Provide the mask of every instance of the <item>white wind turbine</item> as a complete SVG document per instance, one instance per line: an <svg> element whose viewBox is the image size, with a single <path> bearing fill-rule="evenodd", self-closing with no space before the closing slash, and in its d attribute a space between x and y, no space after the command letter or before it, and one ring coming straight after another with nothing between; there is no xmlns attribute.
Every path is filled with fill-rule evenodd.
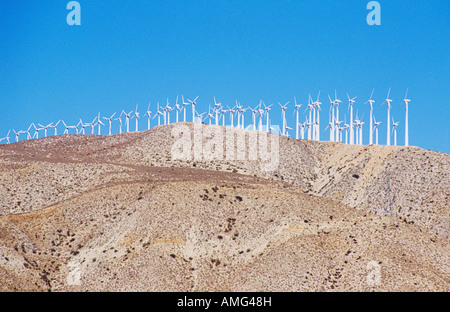
<svg viewBox="0 0 450 312"><path fill-rule="evenodd" d="M236 99L236 106L235 104L237 116L237 128L241 128L240 122L241 120L241 111L242 107L240 105Z"/></svg>
<svg viewBox="0 0 450 312"><path fill-rule="evenodd" d="M192 106L192 122L195 123L195 112L196 114L195 105L197 104L196 102L199 96L198 96L193 100L188 99L189 103L190 102Z"/></svg>
<svg viewBox="0 0 450 312"><path fill-rule="evenodd" d="M262 125L264 114L264 108L263 110L260 103L260 108L258 110L259 118L259 122L258 131L262 131Z"/></svg>
<svg viewBox="0 0 450 312"><path fill-rule="evenodd" d="M300 130L301 139L304 140L304 137L307 123L308 123L307 119L302 125L301 123L299 124Z"/></svg>
<svg viewBox="0 0 450 312"><path fill-rule="evenodd" d="M180 105L178 103L178 95L177 95L175 107L174 105L174 109L176 110L176 123L180 122L179 121L179 113L182 109Z"/></svg>
<svg viewBox="0 0 450 312"><path fill-rule="evenodd" d="M216 125L219 125L219 108L221 105L221 103L217 103L216 100L215 95L214 97L214 102L215 110L214 108L215 116L215 121Z"/></svg>
<svg viewBox="0 0 450 312"><path fill-rule="evenodd" d="M334 141L335 135L335 128L334 124L335 120L335 112L334 108L336 104L337 103L333 100L332 100L330 96L328 95L330 103L329 118L329 124L327 128L329 127L330 129L330 141Z"/></svg>
<svg viewBox="0 0 450 312"><path fill-rule="evenodd" d="M58 124L62 121L60 120L54 125L50 125L49 128L54 128L54 136L57 136L57 128Z"/></svg>
<svg viewBox="0 0 450 312"><path fill-rule="evenodd" d="M235 107L231 108L228 105L227 108L228 106L228 111L230 114L230 123L231 127L234 127L234 119L233 119L235 111Z"/></svg>
<svg viewBox="0 0 450 312"><path fill-rule="evenodd" d="M89 126L91 124L87 123L85 125L82 121L82 119L80 119L80 121L78 125L82 126L81 127L81 129L80 133L84 135L85 133L85 128Z"/></svg>
<svg viewBox="0 0 450 312"><path fill-rule="evenodd" d="M273 104L268 105L270 106L266 106L264 103L266 118L266 129L268 133L270 130L270 124L269 113L271 109L271 107Z"/></svg>
<svg viewBox="0 0 450 312"><path fill-rule="evenodd" d="M123 123L122 125L123 118L122 116L123 112L122 111L118 118L114 119L119 121L119 132L121 135L122 131L122 127Z"/></svg>
<svg viewBox="0 0 450 312"><path fill-rule="evenodd" d="M247 109L248 108L241 108L241 117L242 119L241 124L241 128L244 129L245 129L245 122L244 124L245 113Z"/></svg>
<svg viewBox="0 0 450 312"><path fill-rule="evenodd" d="M287 129L285 129L287 125L286 120L286 113L287 105L291 102L289 101L283 105L279 102L278 103L282 110L282 134L284 137L286 130Z"/></svg>
<svg viewBox="0 0 450 312"><path fill-rule="evenodd" d="M144 118L146 115L148 118L148 129L146 130L150 130L151 126L151 116L152 112L150 110L150 104L149 102L148 108L145 115L144 114ZM177 114L177 123L178 121L178 112Z"/></svg>
<svg viewBox="0 0 450 312"><path fill-rule="evenodd" d="M344 120L344 125L343 127L345 131L345 144L348 144L348 140L349 126L346 122L346 114ZM341 142L343 141L341 137Z"/></svg>
<svg viewBox="0 0 450 312"><path fill-rule="evenodd" d="M374 92L374 88L373 90L369 100L363 104L370 104L370 116L369 133L369 145L372 145L373 143L373 103L375 102L372 98Z"/></svg>
<svg viewBox="0 0 450 312"><path fill-rule="evenodd" d="M337 97L337 90L335 90L335 98L334 102L336 107L335 120L339 120L339 106L342 101L340 101ZM339 129L335 127L336 132L335 135L337 138L340 135L342 135L342 132L339 133ZM348 128L347 129L348 131Z"/></svg>
<svg viewBox="0 0 450 312"><path fill-rule="evenodd" d="M256 115L258 112L258 107L257 105L254 109L250 107L249 108L252 112L252 118L253 126L253 130L256 131Z"/></svg>
<svg viewBox="0 0 450 312"><path fill-rule="evenodd" d="M39 139L39 132L45 129L43 127L39 128L36 128L35 126L35 132L33 138L38 139ZM27 132L22 132L25 133Z"/></svg>
<svg viewBox="0 0 450 312"><path fill-rule="evenodd" d="M138 132L138 121L140 118L140 113L138 111L138 106L137 104L135 112L132 118L135 118L135 132Z"/></svg>
<svg viewBox="0 0 450 312"><path fill-rule="evenodd" d="M104 117L102 117L103 119L108 120L109 124L109 135L113 134L112 133L112 122L113 118L116 114L115 112L114 114L109 117L110 118ZM84 127L83 129L83 135L84 133ZM80 121L82 124L81 120L80 118ZM83 124L82 125L83 127Z"/></svg>
<svg viewBox="0 0 450 312"><path fill-rule="evenodd" d="M9 135L11 130L9 130L6 137L5 137L0 140L6 140L8 145L9 143L10 145L10 140Z"/></svg>
<svg viewBox="0 0 450 312"><path fill-rule="evenodd" d="M353 116L353 104L355 103L355 99L358 97L355 97L351 99L347 92L348 101L349 100L350 118L350 132L350 145L353 145L354 143L354 137L355 139L354 133Z"/></svg>
<svg viewBox="0 0 450 312"><path fill-rule="evenodd" d="M289 137L289 130L293 130L294 129L286 125L286 136Z"/></svg>
<svg viewBox="0 0 450 312"><path fill-rule="evenodd" d="M27 136L27 140L33 139L32 138L30 131L33 126L36 130L35 124L34 126L34 123L32 123L29 127L26 132Z"/></svg>
<svg viewBox="0 0 450 312"><path fill-rule="evenodd" d="M62 120L63 126L64 124L65 129L63 134L69 134L69 130L72 129L76 129L76 126L69 126L65 124L64 120ZM38 129L35 130L38 131Z"/></svg>
<svg viewBox="0 0 450 312"><path fill-rule="evenodd" d="M99 112L96 124L98 125L98 135L101 135L101 128L102 124L104 127L104 123L101 120L100 116L100 112Z"/></svg>
<svg viewBox="0 0 450 312"><path fill-rule="evenodd" d="M316 111L317 117L315 136L315 139L318 141L320 141L320 112L321 108L320 105L322 104L319 100L320 94L320 90L316 101L315 103L314 101L314 106L316 107L317 113Z"/></svg>
<svg viewBox="0 0 450 312"><path fill-rule="evenodd" d="M397 128L399 124L399 122L394 122L394 120L392 117L393 127L392 131L394 134L394 145L397 146Z"/></svg>
<svg viewBox="0 0 450 312"><path fill-rule="evenodd" d="M392 100L390 99L389 98L391 88L389 88L387 99L383 102L382 106L385 103L387 103L387 145L391 145L390 137L391 135L390 130L391 132L390 125L390 114L391 104Z"/></svg>
<svg viewBox="0 0 450 312"><path fill-rule="evenodd" d="M182 94L182 102L184 117L184 122L186 122L186 106L190 104L189 103L184 101L184 97Z"/></svg>
<svg viewBox="0 0 450 312"><path fill-rule="evenodd" d="M40 127L44 129L44 136L47 137L47 130L53 123L53 122L48 125L44 126L42 124L38 124Z"/></svg>
<svg viewBox="0 0 450 312"><path fill-rule="evenodd" d="M298 141L299 137L299 109L301 108L302 104L298 104L296 100L296 97L294 97L294 105L295 103L294 110L294 114L296 114L296 138Z"/></svg>
<svg viewBox="0 0 450 312"><path fill-rule="evenodd" d="M381 121L379 122L376 121L375 116L373 116L374 122L375 139L375 144L377 145L379 144L378 137L378 128L381 123L382 123Z"/></svg>
<svg viewBox="0 0 450 312"><path fill-rule="evenodd" d="M167 120L166 119L165 124L166 124L166 120L167 122L167 124L170 124L170 112L174 109L170 106L169 101L169 100L167 97L167 103L165 107L163 109L164 112L167 113Z"/></svg>
<svg viewBox="0 0 450 312"><path fill-rule="evenodd" d="M125 120L127 132L129 132L130 117L133 111L130 111L128 114L124 111L121 112L125 115L126 120Z"/></svg>
<svg viewBox="0 0 450 312"><path fill-rule="evenodd" d="M96 116L91 123L90 123L87 125L91 127L91 134L93 135L94 133L96 124L97 116Z"/></svg>
<svg viewBox="0 0 450 312"><path fill-rule="evenodd" d="M403 99L402 104L405 103L406 112L405 119L405 146L409 146L409 135L408 112L408 108L409 102L412 100L408 99L407 98L408 88L407 88L404 100Z"/></svg>
<svg viewBox="0 0 450 312"><path fill-rule="evenodd" d="M160 119L162 114L163 116L163 114L160 110L159 105L159 101L157 104L157 112L154 116L153 118L156 118L157 116L158 120L158 126L160 126Z"/></svg>
<svg viewBox="0 0 450 312"><path fill-rule="evenodd" d="M22 132L23 134L22 130L21 130L17 132L13 129L13 131L15 135L15 141L16 143L19 142L19 137Z"/></svg>
<svg viewBox="0 0 450 312"><path fill-rule="evenodd" d="M222 126L226 126L226 114L228 111L229 110L225 110L222 106L220 113L221 111L222 119Z"/></svg>
<svg viewBox="0 0 450 312"><path fill-rule="evenodd" d="M314 105L313 107L311 96L309 95L308 101L308 105L305 111L309 110L309 119L307 123L308 129L308 140L311 140L312 138L312 131L311 126L313 125L312 118L312 110L314 109Z"/></svg>

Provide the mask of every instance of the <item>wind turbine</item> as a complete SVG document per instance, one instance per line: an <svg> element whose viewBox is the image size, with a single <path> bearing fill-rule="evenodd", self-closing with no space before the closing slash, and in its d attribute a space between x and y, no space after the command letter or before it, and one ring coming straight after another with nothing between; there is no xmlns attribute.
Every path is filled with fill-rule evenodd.
<svg viewBox="0 0 450 312"><path fill-rule="evenodd" d="M58 124L62 121L60 120L54 125L50 125L49 128L54 128L54 134L56 137L57 133L57 128Z"/></svg>
<svg viewBox="0 0 450 312"><path fill-rule="evenodd" d="M241 108L241 114L242 120L241 125L242 129L245 129L245 125L244 121L245 113L247 109L248 108Z"/></svg>
<svg viewBox="0 0 450 312"><path fill-rule="evenodd" d="M200 114L197 112L196 111L197 117L198 119L196 120L200 120L200 123L203 123L203 115L206 113L204 112Z"/></svg>
<svg viewBox="0 0 450 312"><path fill-rule="evenodd" d="M282 135L284 136L286 131L286 129L285 129L287 125L286 120L286 113L287 105L291 102L289 101L284 105L282 105L279 101L278 103L280 106L282 110L282 127L283 127L282 131Z"/></svg>
<svg viewBox="0 0 450 312"><path fill-rule="evenodd" d="M225 110L222 106L221 110L222 118L222 126L225 126L226 124L226 120L225 122L226 116L226 112L227 114L228 110Z"/></svg>
<svg viewBox="0 0 450 312"><path fill-rule="evenodd" d="M296 138L298 141L299 137L299 109L301 108L302 104L298 104L295 97L294 98L294 104L295 102L294 111L294 115L296 112Z"/></svg>
<svg viewBox="0 0 450 312"><path fill-rule="evenodd" d="M109 135L113 134L111 133L112 129L112 122L113 118L116 114L115 112L114 114L109 117L110 118L104 117L103 118L103 119L108 120L109 124ZM81 122L81 118L80 121L82 125L83 126L82 122ZM84 131L84 126L83 129Z"/></svg>
<svg viewBox="0 0 450 312"><path fill-rule="evenodd" d="M320 105L322 104L319 100L320 94L320 90L316 101L315 103L314 101L314 106L316 107L317 113L316 131L315 138L318 141L320 141L320 112L321 108Z"/></svg>
<svg viewBox="0 0 450 312"><path fill-rule="evenodd" d="M44 136L47 137L47 130L53 123L53 122L48 125L46 126L41 125L43 124L38 124L40 127L44 129Z"/></svg>
<svg viewBox="0 0 450 312"><path fill-rule="evenodd" d="M138 111L138 106L137 104L135 112L132 118L135 118L135 132L138 132L138 121L140 117L140 113Z"/></svg>
<svg viewBox="0 0 450 312"><path fill-rule="evenodd" d="M408 105L411 100L409 99L407 99L408 88L407 88L404 100L403 99L402 104L405 103L406 112L405 119L405 146L409 146L409 135L408 112Z"/></svg>
<svg viewBox="0 0 450 312"><path fill-rule="evenodd" d="M228 106L228 111L230 114L230 121L231 127L234 127L234 119L233 119L235 111L235 107L231 108L228 105L227 108Z"/></svg>
<svg viewBox="0 0 450 312"><path fill-rule="evenodd" d="M65 120L62 120L63 126L64 124L65 129L63 133L64 134L69 134L69 129L73 129L75 127L73 126L67 126L64 121ZM36 130L37 132L37 129Z"/></svg>
<svg viewBox="0 0 450 312"><path fill-rule="evenodd" d="M87 123L89 124L87 125L91 127L91 133L93 136L95 129L95 127L97 123L96 124L97 116L95 116L95 117L91 123Z"/></svg>
<svg viewBox="0 0 450 312"><path fill-rule="evenodd" d="M178 103L178 94L176 100L176 106L175 104L174 108L176 111L176 123L180 122L179 121L179 113L182 109L180 105Z"/></svg>
<svg viewBox="0 0 450 312"><path fill-rule="evenodd" d="M97 120L98 130L98 135L101 135L101 128L102 124L104 127L104 124L101 120L100 116L100 112L99 112Z"/></svg>
<svg viewBox="0 0 450 312"><path fill-rule="evenodd" d="M21 130L17 132L13 129L13 131L15 134L15 141L16 143L19 142L19 137L22 132L22 130Z"/></svg>
<svg viewBox="0 0 450 312"><path fill-rule="evenodd" d="M121 112L124 114L126 118L126 122L125 122L126 124L127 132L129 132L129 126L131 113L134 111L130 111L128 114L124 111Z"/></svg>
<svg viewBox="0 0 450 312"><path fill-rule="evenodd" d="M148 130L150 130L151 126L151 116L152 112L150 110L150 104L149 102L148 108L145 115L144 114L144 118L146 115L148 118ZM178 121L178 112L177 114L177 123Z"/></svg>
<svg viewBox="0 0 450 312"><path fill-rule="evenodd" d="M36 128L34 124L33 122L29 127L26 132L27 134L27 138L28 140L32 139L32 137L30 133L30 130L33 126L36 130Z"/></svg>
<svg viewBox="0 0 450 312"><path fill-rule="evenodd" d="M160 119L162 114L163 116L163 114L160 110L159 105L159 101L157 104L157 112L154 116L153 118L156 118L157 116L158 120L158 126L160 126Z"/></svg>
<svg viewBox="0 0 450 312"><path fill-rule="evenodd" d="M219 123L219 118L218 113L219 115L219 108L221 105L221 103L217 103L216 100L215 96L214 96L215 116L215 122L217 126Z"/></svg>
<svg viewBox="0 0 450 312"><path fill-rule="evenodd" d="M347 92L348 101L349 100L350 118L350 145L353 145L354 143L354 136L353 119L353 104L355 103L355 99L358 97L355 97L351 99Z"/></svg>
<svg viewBox="0 0 450 312"><path fill-rule="evenodd" d="M267 132L269 132L270 128L270 124L269 113L271 109L271 107L273 104L268 105L270 106L266 106L264 103L266 118L266 122Z"/></svg>
<svg viewBox="0 0 450 312"><path fill-rule="evenodd" d="M170 124L170 113L173 109L169 104L169 100L167 97L167 103L163 110L167 113L167 124Z"/></svg>
<svg viewBox="0 0 450 312"><path fill-rule="evenodd" d="M394 145L397 146L397 128L399 124L399 122L394 122L394 120L392 117L393 127L392 131L394 134Z"/></svg>
<svg viewBox="0 0 450 312"><path fill-rule="evenodd" d="M311 103L312 101L310 94L308 100L308 105L305 111L309 110L309 119L307 123L308 129L308 140L311 140L312 138L312 131L311 126L313 125L312 118L312 111L314 108L313 104Z"/></svg>
<svg viewBox="0 0 450 312"><path fill-rule="evenodd" d="M85 132L85 128L91 124L88 123L84 124L80 118L80 121L78 125L81 125L81 134L83 134L84 136Z"/></svg>
<svg viewBox="0 0 450 312"><path fill-rule="evenodd" d="M259 117L259 124L258 131L262 131L262 124L264 113L265 112L262 108L260 103L260 108L258 109Z"/></svg>
<svg viewBox="0 0 450 312"><path fill-rule="evenodd" d="M339 120L339 106L342 101L340 101L337 97L337 90L335 90L335 98L334 102L336 107L335 121L338 120ZM337 138L340 135L342 135L342 132L339 133L339 129L335 127L336 132L335 135ZM348 131L348 126L347 129ZM348 132L347 130L346 132Z"/></svg>
<svg viewBox="0 0 450 312"><path fill-rule="evenodd" d="M349 126L346 122L346 114L344 120L344 125L343 127L345 131L345 144L348 144L348 138ZM343 141L342 137L341 139L341 143Z"/></svg>
<svg viewBox="0 0 450 312"><path fill-rule="evenodd" d="M301 139L304 140L304 136L306 128L307 121L306 119L305 123L301 124L301 123L299 124L300 130Z"/></svg>
<svg viewBox="0 0 450 312"><path fill-rule="evenodd" d="M122 131L122 123L123 119L122 115L123 113L122 111L118 118L114 119L119 121L119 132L121 135Z"/></svg>
<svg viewBox="0 0 450 312"><path fill-rule="evenodd" d="M375 139L375 144L378 145L378 128L381 123L382 123L381 121L379 122L376 121L375 116L373 116L374 122Z"/></svg>
<svg viewBox="0 0 450 312"><path fill-rule="evenodd" d="M252 118L253 126L253 130L256 131L256 115L258 112L258 107L257 105L254 109L250 107L249 108L252 112Z"/></svg>
<svg viewBox="0 0 450 312"><path fill-rule="evenodd" d="M242 107L240 105L236 99L236 106L235 104L237 115L237 128L241 128L240 124L241 110Z"/></svg>
<svg viewBox="0 0 450 312"><path fill-rule="evenodd" d="M39 132L42 130L44 130L43 126L42 128L36 128L35 126L35 133L33 137L34 138L39 139ZM25 133L27 132L23 132L21 133Z"/></svg>
<svg viewBox="0 0 450 312"><path fill-rule="evenodd" d="M195 112L196 114L195 108L196 102L199 96L198 96L193 100L188 99L189 103L190 102L192 106L192 122L195 123Z"/></svg>
<svg viewBox="0 0 450 312"><path fill-rule="evenodd" d="M391 133L390 132L390 114L391 104L392 100L390 99L389 98L391 88L389 88L388 95L385 101L382 105L385 103L387 103L387 139L387 145L391 145L390 140Z"/></svg>
<svg viewBox="0 0 450 312"><path fill-rule="evenodd" d="M335 129L334 125L335 119L335 112L334 108L336 104L337 103L333 100L332 100L330 96L328 95L330 103L329 118L329 124L327 128L329 127L330 129L330 141L335 141Z"/></svg>
<svg viewBox="0 0 450 312"><path fill-rule="evenodd" d="M372 98L374 92L374 88L373 90L369 100L368 101L363 104L365 104L369 103L370 105L370 122L369 127L370 125L369 134L370 132L369 139L369 145L372 145L373 143L373 103L375 102Z"/></svg>
<svg viewBox="0 0 450 312"><path fill-rule="evenodd" d="M294 129L286 125L285 129L286 127L286 136L289 137L289 130L293 130Z"/></svg>
<svg viewBox="0 0 450 312"><path fill-rule="evenodd" d="M10 145L10 140L9 135L11 130L9 130L6 137L5 137L0 140L6 140L8 145L9 143Z"/></svg>
<svg viewBox="0 0 450 312"><path fill-rule="evenodd" d="M190 104L184 101L184 97L182 94L182 102L184 113L184 122L186 122L186 106Z"/></svg>

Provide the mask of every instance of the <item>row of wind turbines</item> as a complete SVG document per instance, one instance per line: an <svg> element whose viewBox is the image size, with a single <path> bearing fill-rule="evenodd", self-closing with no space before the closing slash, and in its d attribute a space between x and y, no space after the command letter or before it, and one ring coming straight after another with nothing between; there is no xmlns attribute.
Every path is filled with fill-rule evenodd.
<svg viewBox="0 0 450 312"><path fill-rule="evenodd" d="M262 100L255 108L243 107L237 100L234 107L225 107L214 98L214 105L209 107L208 112L198 113L196 108L198 96L193 100L188 99L186 103L183 95L181 104L178 103L179 97L177 96L175 104L172 108L168 98L165 106L161 106L158 101L155 115L150 109L150 103L143 117L147 117L147 130L151 129L153 119L157 118L157 126L171 124L171 112L175 111L175 122L187 122L187 106L192 105L192 123L205 123L239 128L257 131L266 131L272 133L277 133L277 128L272 126L270 116L273 104L266 106ZM21 134L26 135L26 140L39 139L39 135L42 130L46 138L49 129L54 129L54 136L58 135L58 126L64 126L64 134L69 134L71 130L77 134L86 134L90 129L90 133L101 135L102 126L108 123L108 134L112 136L112 123L117 120L119 124L119 133L130 132L131 119L135 120L135 132L139 131L139 121L141 117L137 105L135 111L126 112L122 111L119 116L115 113L108 117L101 117L100 112L91 122L85 123L80 119L76 125L67 125L64 120L46 125L32 123L27 130L12 130L15 136L15 142L19 142ZM354 121L353 116L356 96L352 98L347 94L348 101L349 125L345 114L345 120L340 120L340 106L342 101L338 99L336 90L334 100L328 95L330 103L329 116L329 122L325 130L329 130L329 141L363 145L363 118L359 118L357 110ZM315 102L309 94L307 107L304 113L308 112L303 123L300 122L299 111L303 104L298 104L294 96L294 114L296 115L295 132L296 139L321 141L320 120L321 102L320 102L320 90ZM382 122L375 119L374 110L373 90L369 100L363 104L370 104L369 143L378 145L379 139L378 128ZM394 145L397 145L397 129L400 124L392 119L392 131L391 127L391 102L389 89L388 95L382 105L387 104L387 145L391 145L391 135L394 134ZM290 101L283 105L278 101L281 110L282 124L281 129L278 133L284 136L289 136L289 131L294 129L287 125L286 113ZM411 100L407 99L407 90L403 102L406 108L405 127L405 146L409 146L408 127L408 105ZM252 122L245 127L245 114L248 109L252 114ZM5 138L0 138L0 143L4 141L9 145L11 129ZM372 140L375 133L375 142Z"/></svg>

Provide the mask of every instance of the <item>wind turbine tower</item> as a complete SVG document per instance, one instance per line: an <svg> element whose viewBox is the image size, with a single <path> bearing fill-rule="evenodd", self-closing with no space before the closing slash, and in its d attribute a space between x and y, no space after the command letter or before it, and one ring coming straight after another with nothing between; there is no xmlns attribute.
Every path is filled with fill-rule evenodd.
<svg viewBox="0 0 450 312"><path fill-rule="evenodd" d="M353 145L354 143L355 136L354 133L353 114L353 104L355 103L355 99L358 97L355 97L351 99L347 93L348 100L349 100L350 118L350 145Z"/></svg>
<svg viewBox="0 0 450 312"><path fill-rule="evenodd" d="M370 115L369 132L369 145L372 145L373 143L373 103L375 102L372 98L374 92L374 88L373 90L369 100L365 103L363 104L370 104Z"/></svg>
<svg viewBox="0 0 450 312"><path fill-rule="evenodd" d="M390 98L389 100L390 91L391 89L389 88L387 99L382 103L387 103L387 145L391 145L390 136L391 136L390 121L390 114L391 104L392 100Z"/></svg>
<svg viewBox="0 0 450 312"><path fill-rule="evenodd" d="M406 112L405 121L405 146L409 146L409 131L408 126L409 128L408 121L408 107L409 103L411 100L407 98L408 88L406 91L405 97L402 103L402 104L405 103Z"/></svg>

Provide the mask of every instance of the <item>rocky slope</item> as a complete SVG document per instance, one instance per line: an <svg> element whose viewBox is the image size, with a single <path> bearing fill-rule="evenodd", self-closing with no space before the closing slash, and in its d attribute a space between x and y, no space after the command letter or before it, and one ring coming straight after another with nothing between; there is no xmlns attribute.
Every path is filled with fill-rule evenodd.
<svg viewBox="0 0 450 312"><path fill-rule="evenodd" d="M179 139L174 128L181 125L193 133L193 124L178 124L153 128L149 131L111 136L60 136L0 146L0 289L4 291L30 290L53 291L103 290L185 291L371 291L375 290L424 291L448 291L450 279L449 256L449 177L450 159L448 155L415 148L376 146L347 146L340 143L300 141L276 136L278 163L274 171L264 170L260 160L251 160L250 146L242 160L193 158L189 160L173 160L173 147ZM234 129L233 136L253 140L249 131ZM375 267L380 270L380 282L368 282ZM224 156L229 146L224 141ZM224 128L203 126L202 131L212 128Z"/></svg>

